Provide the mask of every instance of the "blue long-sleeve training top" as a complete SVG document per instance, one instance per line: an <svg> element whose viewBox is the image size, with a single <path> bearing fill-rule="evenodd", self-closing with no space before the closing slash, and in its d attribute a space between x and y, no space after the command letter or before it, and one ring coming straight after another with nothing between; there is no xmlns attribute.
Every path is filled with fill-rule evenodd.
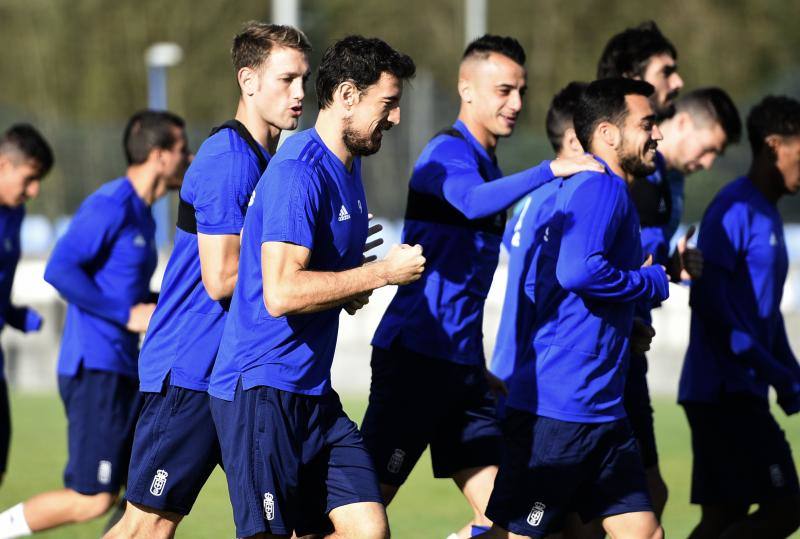
<svg viewBox="0 0 800 539"><path fill-rule="evenodd" d="M58 364L58 375L74 376L83 364L84 368L115 372L136 378L139 335L125 329L132 306L149 300L149 283L157 263L157 253L155 245L155 223L150 209L137 194L128 178L124 177L107 182L85 200L76 213L63 237L57 243L45 270L45 280L55 287L68 304Z"/></svg>
<svg viewBox="0 0 800 539"><path fill-rule="evenodd" d="M690 338L679 385L679 402L716 402L726 393L746 392L766 400L769 386L775 387L781 405L787 410L800 411L800 366L789 346L780 306L788 265L782 220L776 206L768 201L746 176L727 184L715 197L704 214L699 233L698 246L704 254L704 275L693 285L690 297L692 312Z"/></svg>
<svg viewBox="0 0 800 539"><path fill-rule="evenodd" d="M606 167L605 173L584 172L562 182L550 217L540 238L541 251L536 264L532 264L526 271L526 293L535 301L537 314L532 330L532 345L525 352L534 356L523 361L532 371L529 376L516 376L512 379L507 405L559 420L588 423L607 422L625 417L623 395L635 301L662 300L668 296L668 280L662 269L656 266L642 268L643 256L639 231L640 223L625 181Z"/></svg>
<svg viewBox="0 0 800 539"><path fill-rule="evenodd" d="M505 210L521 197L554 178L549 161L519 173L504 177L495 160L480 144L460 120L453 127L458 133L443 133L434 137L424 149L415 165L409 185L409 196L402 237L404 243L422 245L427 267L421 279L407 286L399 287L376 331L372 345L388 349L395 342L418 353L461 364L484 364L482 324L485 302L497 264L505 220Z"/></svg>
<svg viewBox="0 0 800 539"><path fill-rule="evenodd" d="M20 238L21 225L25 214L24 206L12 207L0 205L0 331L7 325L24 332L38 330L41 324L41 319L35 311L26 307L16 307L11 302L11 293L14 276L21 255ZM4 355L0 347L0 380L4 378Z"/></svg>

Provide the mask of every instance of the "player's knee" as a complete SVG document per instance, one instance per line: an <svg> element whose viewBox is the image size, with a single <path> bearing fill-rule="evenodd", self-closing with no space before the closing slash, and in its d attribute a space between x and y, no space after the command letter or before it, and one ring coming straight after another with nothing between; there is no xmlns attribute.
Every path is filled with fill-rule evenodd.
<svg viewBox="0 0 800 539"><path fill-rule="evenodd" d="M77 493L77 499L73 506L73 519L77 522L82 522L94 519L99 517L106 513L113 505L116 500L116 496L110 493L102 493L91 495L85 495Z"/></svg>

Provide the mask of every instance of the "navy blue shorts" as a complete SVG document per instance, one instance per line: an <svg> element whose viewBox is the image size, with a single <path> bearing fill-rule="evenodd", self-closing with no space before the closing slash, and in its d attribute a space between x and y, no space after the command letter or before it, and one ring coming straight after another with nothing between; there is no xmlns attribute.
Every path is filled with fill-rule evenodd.
<svg viewBox="0 0 800 539"><path fill-rule="evenodd" d="M262 386L243 391L240 382L232 402L211 397L211 409L219 437L238 537L248 537L262 532L289 535L294 531L298 536L331 532L332 527L327 515L335 508L354 503L382 501L373 465L356 425L345 414L337 394L333 390L322 396L303 395Z"/></svg>
<svg viewBox="0 0 800 539"><path fill-rule="evenodd" d="M486 512L488 518L508 531L526 536L541 537L562 530L566 514L577 512L585 522L611 515L652 510L644 470L632 431L626 419L605 423L571 423L544 417L507 407L506 430L508 434L504 456Z"/></svg>
<svg viewBox="0 0 800 539"><path fill-rule="evenodd" d="M371 361L372 375L369 403L361 428L368 449L375 463L381 483L398 486L405 481L426 447L430 445L433 473L436 478L449 478L461 470L500 464L503 444L502 433L496 414L495 403L489 390L483 366L464 365L422 355L394 345L391 350L374 347Z"/></svg>
<svg viewBox="0 0 800 539"><path fill-rule="evenodd" d="M138 380L118 373L81 368L75 376L59 376L59 391L64 404L68 422L68 461L64 471L64 486L80 493L88 495L106 492L117 494L124 483L127 473L134 430L142 402L142 397L138 390Z"/></svg>
<svg viewBox="0 0 800 539"><path fill-rule="evenodd" d="M719 403L683 403L692 434L693 463L691 501L696 504L707 505L732 504L738 505L759 503L799 494L798 477L790 448L784 433L771 414L768 402L751 395L726 395Z"/></svg>
<svg viewBox="0 0 800 539"><path fill-rule="evenodd" d="M641 453L645 470L658 466L658 456L655 438L653 412L647 380L648 361L645 355L631 354L624 394L624 404L629 421Z"/></svg>
<svg viewBox="0 0 800 539"><path fill-rule="evenodd" d="M11 424L10 405L9 401L7 383L5 379L0 378L0 475L4 474L7 469L7 464L9 452L11 435Z"/></svg>
<svg viewBox="0 0 800 539"><path fill-rule="evenodd" d="M128 478L127 499L131 502L155 509L185 515L189 513L199 493L217 464L221 462L219 444L210 408L208 392L167 385L160 393L146 393L142 410L136 428Z"/></svg>

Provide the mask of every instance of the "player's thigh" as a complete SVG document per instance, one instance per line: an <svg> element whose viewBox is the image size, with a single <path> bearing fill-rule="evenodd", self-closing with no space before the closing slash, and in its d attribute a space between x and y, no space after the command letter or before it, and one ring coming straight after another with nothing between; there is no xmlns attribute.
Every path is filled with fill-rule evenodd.
<svg viewBox="0 0 800 539"><path fill-rule="evenodd" d="M440 413L440 393L435 390L424 362L416 353L397 347L387 350L375 347L372 356L372 379L368 406L361 427L365 445L372 457L380 483L397 487L403 484L430 441Z"/></svg>
<svg viewBox="0 0 800 539"><path fill-rule="evenodd" d="M335 536L344 538L365 539L385 539L389 537L389 526L385 508L382 503L372 502L358 502L337 507L328 514L335 531Z"/></svg>
<svg viewBox="0 0 800 539"><path fill-rule="evenodd" d="M457 473L464 470L489 468L496 469L500 462L503 450L503 434L497 415L495 403L486 381L482 366L472 366L452 364L448 366L450 383L462 389L447 405L447 413L440 419L431 443L431 456L435 478L455 477ZM483 477L492 472L486 471Z"/></svg>
<svg viewBox="0 0 800 539"><path fill-rule="evenodd" d="M642 511L621 514L605 517L603 520L603 527L611 539L659 539L663 538L663 532L653 511Z"/></svg>
<svg viewBox="0 0 800 539"><path fill-rule="evenodd" d="M474 511L481 514L485 512L494 484L498 471L498 466L493 465L481 467L462 469L454 474L453 479L456 484L470 504Z"/></svg>
<svg viewBox="0 0 800 539"><path fill-rule="evenodd" d="M127 496L130 501L157 510L182 515L188 514L207 479L221 459L216 430L211 415L208 393L169 385L162 393L148 393L137 426L130 468Z"/></svg>

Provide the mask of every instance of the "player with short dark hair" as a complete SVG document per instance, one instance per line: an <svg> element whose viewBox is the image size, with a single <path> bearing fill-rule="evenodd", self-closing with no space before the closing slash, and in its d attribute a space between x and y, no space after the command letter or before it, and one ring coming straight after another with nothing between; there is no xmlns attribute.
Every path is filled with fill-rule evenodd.
<svg viewBox="0 0 800 539"><path fill-rule="evenodd" d="M771 386L776 391L779 405L788 416L800 412L800 365L790 347L780 306L788 265L783 223L775 203L784 196L796 194L800 189L800 101L784 96L767 96L751 110L746 122L753 160L748 173L728 184L716 195L703 216L698 244L705 256L704 275L692 285L690 300L692 311L690 338L679 386L679 401L685 409L692 434L693 465L691 502L702 507L702 519L690 537L694 539L725 537L789 537L800 525L800 488L790 446L770 411L768 391ZM749 512L752 504L758 505L756 512Z"/></svg>
<svg viewBox="0 0 800 539"><path fill-rule="evenodd" d="M656 146L661 138L649 100L654 88L646 82L624 79L604 79L589 84L574 114L574 128L583 148L589 149L605 166L604 173L588 172L577 175L562 183L542 232L532 246L540 251L537 262L526 269L525 290L535 302L537 312L524 362L532 366L530 377L512 377L508 390L506 450L486 514L495 524L485 537L531 536L539 538L562 529L566 515L577 511L585 521L599 519L610 536L654 538L663 536L650 502L640 455L625 413L623 395L635 301L666 299L668 282L664 267L643 265L638 216L627 188L633 178L653 172Z"/></svg>
<svg viewBox="0 0 800 539"><path fill-rule="evenodd" d="M53 155L50 146L38 131L30 124L14 124L0 136L0 253L0 330L7 325L26 333L39 331L43 320L33 308L16 306L11 303L11 293L15 272L21 255L20 240L21 225L25 215L25 202L38 197L41 181L53 165ZM0 348L0 484L6 472L11 434L11 418L7 383L5 379L4 356Z"/></svg>
<svg viewBox="0 0 800 539"><path fill-rule="evenodd" d="M362 425L365 441L376 464L385 501L389 504L427 446L431 446L435 478L452 478L467 499L473 511L472 522L459 531L460 538L489 525L484 513L499 462L502 440L490 389L503 392L503 384L487 371L483 348L482 324L484 305L497 264L507 208L537 187L557 177L601 166L588 155L549 161L504 178L494 154L500 138L510 136L520 115L527 86L524 49L514 38L486 35L469 44L460 63L458 87L461 105L457 122L434 136L420 154L410 180L403 234L404 241L422 244L428 256L428 270L418 283L397 290L373 337L371 399Z"/></svg>
<svg viewBox="0 0 800 539"><path fill-rule="evenodd" d="M199 493L221 457L207 394L209 377L219 345L230 299L237 279L241 229L251 195L277 145L282 130L297 128L309 72L308 57L311 47L305 35L296 28L250 21L234 39L231 54L240 93L235 118L214 129L210 137L203 143L189 169L182 187L174 250L166 267L162 291L139 357L140 386L145 401L134 438L127 494L128 506L122 520L106 537L171 537L182 518L189 513Z"/></svg>
<svg viewBox="0 0 800 539"><path fill-rule="evenodd" d="M68 304L58 364L59 388L67 415L69 456L64 473L64 488L35 496L0 515L0 538L20 537L66 524L86 521L102 515L113 505L126 476L132 437L141 402L138 390L137 364L139 335L145 331L154 307L149 281L156 267L155 226L150 207L160 197L179 186L189 159L183 120L169 112L144 110L134 114L126 126L123 144L130 163L124 176L104 184L84 201L72 219L68 229L55 246L45 271L45 280L52 284ZM139 153L143 141L149 145L149 152L143 162Z"/></svg>
<svg viewBox="0 0 800 539"><path fill-rule="evenodd" d="M356 425L346 415L329 379L336 341L341 308L353 313L367 303L372 290L391 284L406 284L419 278L425 263L419 246L394 246L383 260L363 265L362 254L368 233L368 211L361 176L361 157L379 151L384 133L400 121L400 102L404 81L415 74L414 61L377 38L349 36L327 48L317 72L317 98L322 105L315 127L290 137L277 152L255 190L244 223L238 279L210 382L211 407L221 446L238 537L269 537L331 533L337 536L383 539L389 536L388 523L373 466Z"/></svg>

